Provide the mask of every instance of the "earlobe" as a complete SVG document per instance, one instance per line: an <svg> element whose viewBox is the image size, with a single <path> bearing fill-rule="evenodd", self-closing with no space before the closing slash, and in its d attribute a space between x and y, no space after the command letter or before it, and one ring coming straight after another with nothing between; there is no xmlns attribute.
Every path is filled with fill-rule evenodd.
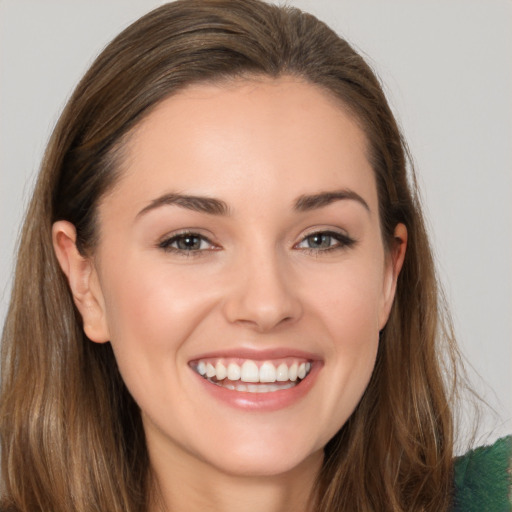
<svg viewBox="0 0 512 512"><path fill-rule="evenodd" d="M91 259L81 255L76 246L76 230L73 224L67 221L58 221L53 224L52 233L53 245L58 262L68 281L74 302L82 317L84 332L90 340L100 343L108 342L110 338L106 318L103 297L97 274Z"/></svg>
<svg viewBox="0 0 512 512"><path fill-rule="evenodd" d="M398 277L401 271L404 261L406 252L408 235L406 225L399 223L395 228L393 237L394 241L393 245L387 257L386 268L386 275L384 280L383 299L383 303L379 320L379 330L381 330L386 324L394 299Z"/></svg>

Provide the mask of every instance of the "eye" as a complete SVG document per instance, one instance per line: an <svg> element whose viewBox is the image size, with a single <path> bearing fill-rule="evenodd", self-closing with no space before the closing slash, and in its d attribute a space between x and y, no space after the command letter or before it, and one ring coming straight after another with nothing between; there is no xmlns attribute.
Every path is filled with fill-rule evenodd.
<svg viewBox="0 0 512 512"><path fill-rule="evenodd" d="M344 234L332 231L318 231L320 232L315 232L308 235L299 242L295 247L299 249L303 249L316 252L323 252L350 247L355 243L355 240Z"/></svg>
<svg viewBox="0 0 512 512"><path fill-rule="evenodd" d="M189 232L185 232L174 235L163 240L157 245L164 250L170 252L174 252L184 254L196 253L208 250L211 250L216 248L214 244L206 237L197 233Z"/></svg>

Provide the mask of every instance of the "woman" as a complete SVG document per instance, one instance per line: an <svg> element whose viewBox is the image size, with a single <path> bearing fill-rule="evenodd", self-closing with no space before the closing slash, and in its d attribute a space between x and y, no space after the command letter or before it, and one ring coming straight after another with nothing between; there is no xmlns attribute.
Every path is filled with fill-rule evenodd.
<svg viewBox="0 0 512 512"><path fill-rule="evenodd" d="M185 0L162 6L130 26L107 47L81 81L61 117L50 141L24 228L15 283L3 340L1 427L5 510L14 510L305 510L449 510L454 506L452 396L457 353L438 298L433 263L415 190L406 172L407 151L375 75L349 45L312 16L255 1ZM444 382L445 351L453 378Z"/></svg>

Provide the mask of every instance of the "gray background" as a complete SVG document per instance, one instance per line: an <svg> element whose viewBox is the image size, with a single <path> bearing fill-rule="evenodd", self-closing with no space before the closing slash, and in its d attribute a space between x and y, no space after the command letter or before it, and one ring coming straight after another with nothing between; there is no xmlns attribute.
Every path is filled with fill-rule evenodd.
<svg viewBox="0 0 512 512"><path fill-rule="evenodd" d="M510 198L512 189L512 1L508 0L394 0L298 0L287 2L316 14L352 42L368 59L385 84L385 90L403 128L414 157L434 243L439 269L452 309L459 342L473 369L473 385L499 413L498 417L486 411L479 431L487 441L512 430L512 210ZM2 325L8 303L14 248L21 220L48 136L72 88L103 46L126 25L161 2L146 0L0 0L0 321Z"/></svg>

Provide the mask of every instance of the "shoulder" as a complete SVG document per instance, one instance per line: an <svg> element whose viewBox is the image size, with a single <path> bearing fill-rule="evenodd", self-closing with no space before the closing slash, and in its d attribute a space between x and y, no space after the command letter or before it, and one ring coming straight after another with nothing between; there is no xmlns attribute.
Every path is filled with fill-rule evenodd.
<svg viewBox="0 0 512 512"><path fill-rule="evenodd" d="M490 446L485 446L477 448L460 457L456 458L454 464L454 505L453 512L512 512L512 476L511 472L512 462L512 435L500 439Z"/></svg>

